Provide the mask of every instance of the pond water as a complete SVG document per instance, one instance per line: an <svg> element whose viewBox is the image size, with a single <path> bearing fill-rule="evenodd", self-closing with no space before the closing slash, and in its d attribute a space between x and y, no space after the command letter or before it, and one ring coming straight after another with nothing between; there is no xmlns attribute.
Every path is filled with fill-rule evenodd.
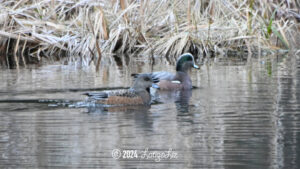
<svg viewBox="0 0 300 169"><path fill-rule="evenodd" d="M193 85L199 87L189 92L158 92L157 96L160 103L154 104L150 107L122 108L109 109L105 111L99 107L87 104L84 92L99 90L102 88L127 87L131 84L131 73L165 70L174 72L174 65L158 61L153 67L146 61L128 61L126 66L121 66L113 62L103 62L100 72L95 72L93 67L87 68L81 68L75 65L52 65L16 70L0 69L0 168L149 168L287 168L300 168L300 60L296 56L286 56L279 59L271 56L263 59L254 59L250 62L228 59L221 59L208 62L202 65L200 70L192 70L191 74Z"/></svg>

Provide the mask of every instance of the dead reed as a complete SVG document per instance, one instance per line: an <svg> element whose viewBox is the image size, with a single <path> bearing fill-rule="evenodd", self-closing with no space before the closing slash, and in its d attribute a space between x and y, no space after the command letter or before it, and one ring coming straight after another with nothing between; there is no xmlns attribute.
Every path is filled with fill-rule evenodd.
<svg viewBox="0 0 300 169"><path fill-rule="evenodd" d="M296 41L295 35L299 29L300 11L300 3L296 0L264 0L260 1L248 0L204 0L200 1L194 0L87 0L22 0L18 1L8 0L0 0L0 65L17 68L32 63L38 63L44 60L58 60L62 58L67 58L69 62L78 61L84 65L89 65L92 61L99 69L101 57L109 57L111 53L130 53L134 55L151 56L149 55L165 56L169 59L173 59L184 52L190 52L198 56L211 56L219 53L225 54L230 50L234 51L245 50L252 54L259 50L289 49Z"/></svg>

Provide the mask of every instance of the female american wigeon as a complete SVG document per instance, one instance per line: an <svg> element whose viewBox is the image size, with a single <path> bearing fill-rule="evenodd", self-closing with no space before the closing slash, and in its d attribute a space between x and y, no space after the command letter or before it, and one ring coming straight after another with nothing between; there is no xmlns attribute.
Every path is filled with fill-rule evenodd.
<svg viewBox="0 0 300 169"><path fill-rule="evenodd" d="M193 55L189 53L186 53L181 55L178 59L176 63L176 73L164 72L153 72L152 75L153 78L159 79L160 82L158 84L160 90L187 90L192 89L192 82L190 77L188 73L191 68L199 69L199 66L196 65L194 59Z"/></svg>
<svg viewBox="0 0 300 169"><path fill-rule="evenodd" d="M106 91L95 93L87 93L85 94L89 96L89 100L99 104L111 106L109 105L125 105L123 106L130 105L149 105L151 102L150 87L156 88L160 87L154 83L158 83L158 79L152 77L151 74L134 74L134 81L133 86L129 89L125 90L111 91Z"/></svg>

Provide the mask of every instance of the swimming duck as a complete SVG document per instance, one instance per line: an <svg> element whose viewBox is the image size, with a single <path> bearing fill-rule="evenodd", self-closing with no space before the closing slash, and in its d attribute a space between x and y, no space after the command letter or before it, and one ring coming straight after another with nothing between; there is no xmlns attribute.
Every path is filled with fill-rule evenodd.
<svg viewBox="0 0 300 169"><path fill-rule="evenodd" d="M90 93L86 93L87 96L89 96L89 100L94 102L98 104L107 105L125 105L123 106L130 105L150 105L151 102L150 87L157 88L159 88L159 86L155 84L159 82L157 78L153 78L150 74L133 74L134 80L133 86L129 89L125 90L111 91L96 92Z"/></svg>
<svg viewBox="0 0 300 169"><path fill-rule="evenodd" d="M178 59L176 63L176 73L164 72L154 72L152 73L152 77L159 80L158 87L159 85L160 90L187 90L192 89L192 82L188 72L191 68L199 69L199 66L196 65L194 59L193 55L189 53L186 53L181 55Z"/></svg>

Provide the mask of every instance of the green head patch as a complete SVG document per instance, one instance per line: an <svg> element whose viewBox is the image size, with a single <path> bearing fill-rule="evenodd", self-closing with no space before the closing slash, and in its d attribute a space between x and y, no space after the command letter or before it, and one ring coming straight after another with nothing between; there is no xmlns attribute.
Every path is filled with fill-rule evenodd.
<svg viewBox="0 0 300 169"><path fill-rule="evenodd" d="M187 53L182 55L178 58L176 65L176 71L181 71L183 67L183 64L187 62L192 62L194 65L194 59L193 55L189 54L191 53Z"/></svg>

